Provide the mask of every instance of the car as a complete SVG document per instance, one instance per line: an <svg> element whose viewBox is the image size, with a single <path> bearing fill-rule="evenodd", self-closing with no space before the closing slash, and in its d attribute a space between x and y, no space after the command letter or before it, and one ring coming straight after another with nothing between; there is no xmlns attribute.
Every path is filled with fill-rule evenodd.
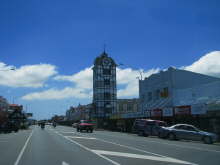
<svg viewBox="0 0 220 165"><path fill-rule="evenodd" d="M78 123L73 123L72 126L73 128L77 128Z"/></svg>
<svg viewBox="0 0 220 165"><path fill-rule="evenodd" d="M158 136L159 131L162 126L166 126L167 124L166 122L158 120L144 119L136 119L133 125L132 129L133 133L138 133L139 136Z"/></svg>
<svg viewBox="0 0 220 165"><path fill-rule="evenodd" d="M4 133L11 133L12 131L17 132L19 131L19 127L18 124L14 123L16 122L9 121L7 122L6 122L0 125L0 134L1 132Z"/></svg>
<svg viewBox="0 0 220 165"><path fill-rule="evenodd" d="M172 140L182 140L180 139L189 140L202 141L207 144L211 144L217 141L218 140L218 136L216 134L207 132L200 130L194 126L193 125L185 124L177 124L170 127L162 127L159 132L158 136L161 138L166 138Z"/></svg>
<svg viewBox="0 0 220 165"><path fill-rule="evenodd" d="M77 131L78 132L82 132L84 130L87 132L91 132L92 134L94 127L94 123L93 125L90 121L86 120L81 120L77 125L77 129L76 127Z"/></svg>

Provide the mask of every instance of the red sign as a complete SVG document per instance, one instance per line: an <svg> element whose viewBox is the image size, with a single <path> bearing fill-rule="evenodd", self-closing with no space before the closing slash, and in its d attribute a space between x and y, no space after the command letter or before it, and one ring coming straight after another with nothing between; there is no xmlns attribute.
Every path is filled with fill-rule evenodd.
<svg viewBox="0 0 220 165"><path fill-rule="evenodd" d="M191 114L191 110L190 106L177 106L179 107L175 107L175 115L190 115Z"/></svg>

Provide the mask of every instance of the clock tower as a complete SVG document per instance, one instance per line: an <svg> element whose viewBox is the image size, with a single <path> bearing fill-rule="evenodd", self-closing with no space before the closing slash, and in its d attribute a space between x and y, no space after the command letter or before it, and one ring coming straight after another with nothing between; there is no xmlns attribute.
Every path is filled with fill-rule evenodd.
<svg viewBox="0 0 220 165"><path fill-rule="evenodd" d="M117 93L116 84L116 64L112 58L108 56L108 54L104 51L101 55L96 58L94 62L93 73L93 99L94 111L93 116L99 120L103 120L101 119L107 120L111 114L115 112L116 110Z"/></svg>

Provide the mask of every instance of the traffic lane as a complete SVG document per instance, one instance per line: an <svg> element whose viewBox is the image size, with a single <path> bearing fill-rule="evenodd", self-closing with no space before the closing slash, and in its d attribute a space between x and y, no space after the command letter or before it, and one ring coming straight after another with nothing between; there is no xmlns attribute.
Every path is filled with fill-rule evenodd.
<svg viewBox="0 0 220 165"><path fill-rule="evenodd" d="M195 162L201 164L207 164L211 163L212 164L217 164L220 160L219 158L220 152L219 152L215 150L207 150L205 147L204 149L200 147L199 148L191 147L191 142L187 143L185 142L183 143L188 144L187 146L183 145L173 145L173 142L177 143L179 142L171 141L166 140L168 142L164 143L159 142L163 139L156 139L155 137L157 143L150 141L149 142L149 138L134 136L129 135L123 136L119 133L118 132L118 136L112 136L106 135L107 131L103 132L99 132L97 131L91 134L83 133L76 133L83 136L88 136L93 137L110 142L113 142L118 144L122 144L127 146L136 148L149 151L155 153L166 156L170 157L174 157L178 159L189 160L187 161ZM63 130L68 131L72 130L73 132L73 129L65 128L63 128ZM207 146L211 146L209 145L203 144L203 145Z"/></svg>
<svg viewBox="0 0 220 165"><path fill-rule="evenodd" d="M119 132L101 131L93 131L95 132L91 135L94 136L96 136L102 138L108 137L112 139L112 138L116 138L132 140L138 140L143 141L143 140L147 142L156 143L164 145L170 145L176 147L191 149L202 150L214 152L220 152L220 145L218 144L212 144L212 145L201 143L203 142L189 141L184 141L180 140L176 141L177 140L171 141L167 139L162 139L155 137L142 137L135 134L123 133ZM60 128L65 131L75 131L75 128L74 128L62 126Z"/></svg>
<svg viewBox="0 0 220 165"><path fill-rule="evenodd" d="M64 133L64 131L60 131L62 136L64 136L70 139L75 143L82 145L87 148L93 152L103 155L116 162L120 164L124 164L129 165L138 164L142 165L147 163L157 165L162 163L165 164L194 164L194 163L170 157L167 157L146 151L140 150L133 148L129 148L129 147L118 144L110 143L106 141L102 141L101 139L92 138L81 134L72 132L72 133L68 132ZM127 159L126 163L124 163L124 159L125 160Z"/></svg>
<svg viewBox="0 0 220 165"><path fill-rule="evenodd" d="M183 146L191 144L190 145L190 147L198 147L205 148L207 149L220 151L220 147L219 143L215 143L210 145L211 144L205 144L201 141L197 141L183 140L179 140L177 141L175 140L171 142L173 143L171 144L175 145L179 145ZM109 136L114 137L112 136L120 137L133 138L134 135L136 137L142 139L145 137L138 136L137 134L126 133L118 132L102 131L97 131L95 132L98 136L99 134L102 135ZM150 136L150 137L144 138L147 139L149 141L157 143L158 142L165 143L170 140L166 139L162 139L155 137Z"/></svg>
<svg viewBox="0 0 220 165"><path fill-rule="evenodd" d="M35 128L32 136L18 164L19 165L37 165L41 164L54 165L70 164L68 165L75 164L79 165L82 164L89 165L93 164L108 165L112 165L111 163L91 152L89 152L69 141L63 137L62 136L58 136L50 127L46 127L44 131L39 128Z"/></svg>
<svg viewBox="0 0 220 165"><path fill-rule="evenodd" d="M194 147L196 146L191 147L191 142L187 143L185 142L183 143L188 145L181 145L181 141L180 144L176 145L173 144L174 141L169 141L168 139L166 143L162 142L161 141L160 143L161 139L156 139L152 142L153 141L148 138L135 136L132 137L134 138L129 138L129 135L123 137L123 138L120 136L116 137L118 136L113 137L102 135L104 136L98 136L94 134L93 136L95 136L105 140L133 147L145 150L170 157L174 157L175 158L197 163L200 164L219 164L220 160L220 154L219 150L211 150L204 147L198 146L200 147ZM204 146L208 146L210 145L202 144Z"/></svg>
<svg viewBox="0 0 220 165"><path fill-rule="evenodd" d="M20 130L19 132L15 133L4 134L0 134L0 164L5 165L13 165L17 158L26 140L31 132L31 129L27 130ZM1 142L1 140L3 141L5 142Z"/></svg>

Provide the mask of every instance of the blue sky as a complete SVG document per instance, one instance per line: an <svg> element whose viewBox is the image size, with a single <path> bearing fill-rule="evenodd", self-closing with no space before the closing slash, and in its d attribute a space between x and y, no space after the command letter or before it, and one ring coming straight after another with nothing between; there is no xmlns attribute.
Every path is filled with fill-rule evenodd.
<svg viewBox="0 0 220 165"><path fill-rule="evenodd" d="M117 63L123 63L124 67L118 70L119 97L137 97L137 81L135 78L138 74L137 69L143 69L145 76L155 73L160 69L164 69L170 66L181 67L186 66L190 70L199 72L201 67L206 68L214 67L214 71L220 65L218 61L209 59L219 59L220 41L220 1L216 0L143 0L136 1L130 0L113 0L109 1L105 0L67 0L63 1L57 0L2 0L0 4L0 68L4 70L12 66L17 67L16 71L0 71L0 87L1 95L5 96L9 101L27 105L29 111L34 113L36 118L47 118L54 114L63 114L69 106L91 102L91 83L89 82L91 78L91 72L89 68L92 66L95 57L99 55L103 50L104 43L107 44L107 51L111 57L115 59ZM202 73L218 76L215 71L209 72L210 69L204 69ZM128 72L131 76L128 81L123 79ZM136 84L136 89L129 89ZM81 84L82 80L87 83ZM63 97L57 95L67 95Z"/></svg>

